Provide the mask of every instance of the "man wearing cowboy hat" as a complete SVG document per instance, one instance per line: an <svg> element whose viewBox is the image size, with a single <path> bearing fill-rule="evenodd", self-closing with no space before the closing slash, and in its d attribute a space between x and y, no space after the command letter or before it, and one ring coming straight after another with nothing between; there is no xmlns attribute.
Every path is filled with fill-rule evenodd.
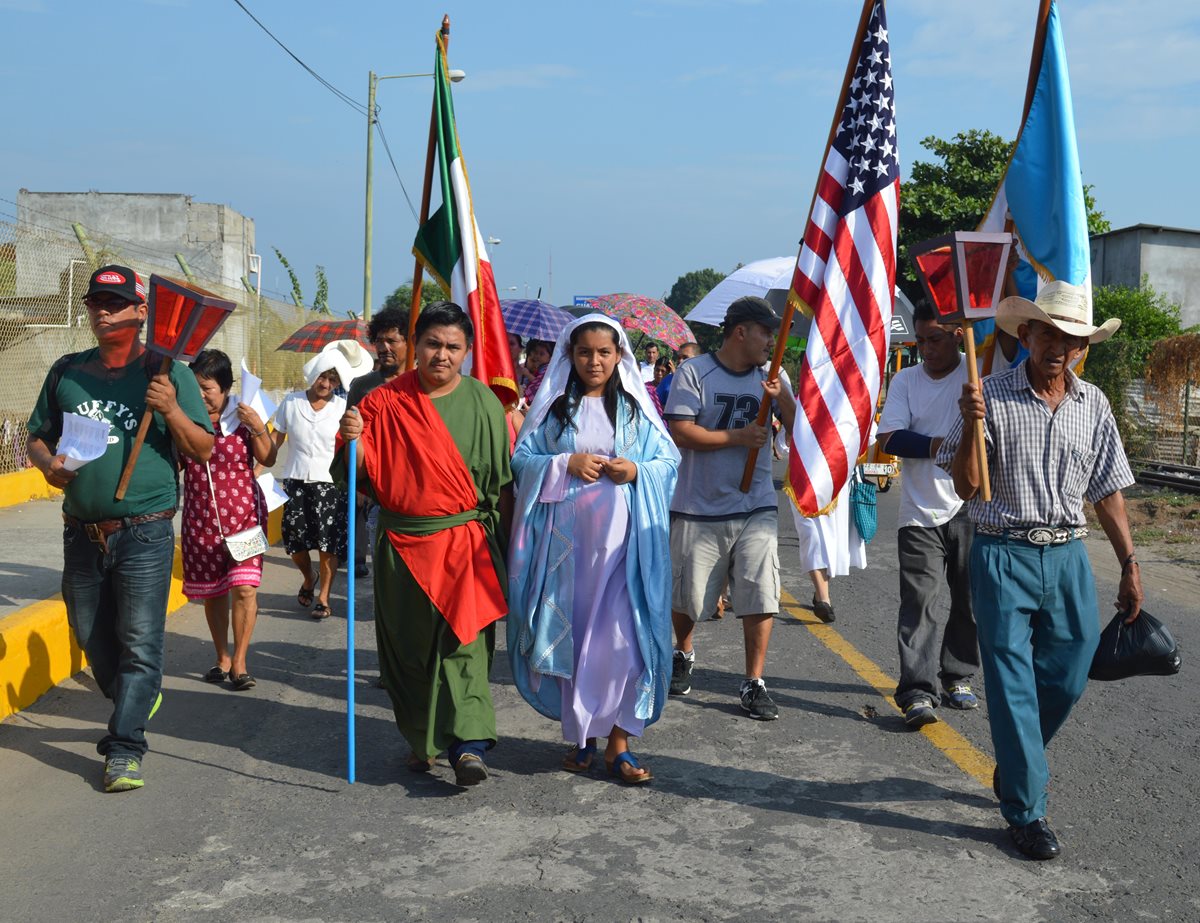
<svg viewBox="0 0 1200 923"><path fill-rule="evenodd" d="M1005 298L998 307L996 326L1017 337L1030 354L1020 365L986 378L981 387L965 384L959 404L961 416L938 451L937 463L951 473L957 493L966 501L976 530L970 558L970 577L997 768L993 783L1015 846L1030 859L1052 859L1062 850L1045 817L1048 774L1045 749L1084 690L1100 630L1095 588L1085 546L1084 499L1090 501L1123 569L1115 606L1133 621L1139 614L1143 594L1121 490L1135 483L1108 402L1098 388L1081 380L1070 370L1088 345L1106 340L1121 324L1116 318L1093 327L1087 287L1051 281L1032 302L1020 297ZM990 504L977 497L982 478L975 447L976 421L982 419L992 491Z"/></svg>

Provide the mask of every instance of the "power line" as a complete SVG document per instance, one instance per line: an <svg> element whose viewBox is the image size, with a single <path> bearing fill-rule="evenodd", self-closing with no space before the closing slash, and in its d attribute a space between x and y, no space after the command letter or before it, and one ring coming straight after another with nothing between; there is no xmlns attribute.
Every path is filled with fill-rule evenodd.
<svg viewBox="0 0 1200 923"><path fill-rule="evenodd" d="M380 120L376 115L375 123L389 161L402 190L405 199L416 222L420 223L419 217L396 165Z"/></svg>
<svg viewBox="0 0 1200 923"><path fill-rule="evenodd" d="M303 61L294 53L278 38L239 0L234 0L237 6L243 10L275 43L308 73L342 101L364 116L368 113L367 106L357 101L334 86Z"/></svg>
<svg viewBox="0 0 1200 923"><path fill-rule="evenodd" d="M383 131L383 122L379 122L379 107L372 113L368 113L366 106L343 92L302 61L265 26L260 19L251 12L241 0L233 0L241 9L261 29L298 64L314 77L317 82L360 115L374 116L374 123L379 131L379 140L382 140L384 149L388 154L388 161L404 196L404 202L408 202L408 210L413 212L413 221L420 223L420 218L416 213L412 199L396 165L395 157L391 157L391 149L388 143L388 138Z"/></svg>

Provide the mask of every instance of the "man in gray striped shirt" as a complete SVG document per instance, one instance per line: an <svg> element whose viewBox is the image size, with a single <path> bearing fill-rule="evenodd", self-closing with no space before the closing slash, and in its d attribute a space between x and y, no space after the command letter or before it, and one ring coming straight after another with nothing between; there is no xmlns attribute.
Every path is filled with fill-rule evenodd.
<svg viewBox="0 0 1200 923"><path fill-rule="evenodd" d="M1095 586L1082 536L1086 535L1083 501L1090 501L1123 569L1115 606L1136 620L1143 596L1121 489L1135 483L1108 402L1098 388L1081 380L1070 371L1088 344L1105 340L1119 327L1119 319L1092 326L1086 289L1052 281L1033 302L1017 297L1006 298L997 309L997 327L1018 337L1030 356L1015 368L991 376L979 387L965 384L959 404L961 416L941 446L935 461L952 474L957 493L966 501L976 529L970 560L970 576L997 768L994 785L1015 846L1030 859L1053 859L1062 849L1045 816L1048 775L1045 749L1083 692L1100 631ZM976 457L975 421L982 419L993 500L985 504L978 495L982 475Z"/></svg>

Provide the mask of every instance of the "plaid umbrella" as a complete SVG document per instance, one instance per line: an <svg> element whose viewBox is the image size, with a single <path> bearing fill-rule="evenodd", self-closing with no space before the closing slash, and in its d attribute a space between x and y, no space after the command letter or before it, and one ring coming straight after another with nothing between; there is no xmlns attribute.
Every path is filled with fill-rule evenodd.
<svg viewBox="0 0 1200 923"><path fill-rule="evenodd" d="M654 339L664 343L676 350L686 343L695 341L695 337L680 316L661 301L636 294L618 293L592 298L592 305L595 310L617 320L627 329L639 331Z"/></svg>
<svg viewBox="0 0 1200 923"><path fill-rule="evenodd" d="M363 320L323 320L310 322L292 334L278 347L276 351L313 352L320 352L326 345L337 340L355 339L364 347L369 348L371 344L368 338L367 325Z"/></svg>
<svg viewBox="0 0 1200 923"><path fill-rule="evenodd" d="M558 335L573 319L570 314L552 304L536 299L501 299L500 304L506 331L524 337L552 342L556 340Z"/></svg>

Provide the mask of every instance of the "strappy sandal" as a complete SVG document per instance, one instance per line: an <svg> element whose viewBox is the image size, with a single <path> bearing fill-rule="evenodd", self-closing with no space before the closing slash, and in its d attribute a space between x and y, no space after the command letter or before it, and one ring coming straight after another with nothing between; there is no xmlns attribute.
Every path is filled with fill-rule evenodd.
<svg viewBox="0 0 1200 923"><path fill-rule="evenodd" d="M316 584L311 587L302 586L297 594L297 602L300 607L306 608L312 605L315 597Z"/></svg>
<svg viewBox="0 0 1200 923"><path fill-rule="evenodd" d="M636 758L629 750L619 754L615 759L610 762L606 760L606 766L609 773L625 785L636 785L648 783L652 780L653 776L648 770L643 770ZM630 774L626 771L626 767L635 774Z"/></svg>
<svg viewBox="0 0 1200 923"><path fill-rule="evenodd" d="M311 615L313 619L320 620L328 619L332 614L331 608L327 605L318 603L311 611Z"/></svg>
<svg viewBox="0 0 1200 923"><path fill-rule="evenodd" d="M563 758L562 768L568 772L577 773L587 772L591 767L597 752L596 744L590 744L583 747L573 746Z"/></svg>

